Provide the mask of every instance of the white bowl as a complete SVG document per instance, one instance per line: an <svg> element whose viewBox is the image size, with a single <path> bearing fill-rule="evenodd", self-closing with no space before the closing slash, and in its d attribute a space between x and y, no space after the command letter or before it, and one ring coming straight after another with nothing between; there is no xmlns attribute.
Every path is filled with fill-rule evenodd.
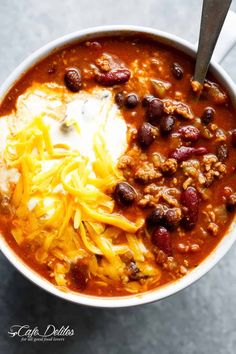
<svg viewBox="0 0 236 354"><path fill-rule="evenodd" d="M52 294L75 303L80 304L98 307L105 307L110 308L132 306L153 302L167 297L187 287L209 271L225 254L229 250L236 238L236 224L234 221L228 232L215 249L198 267L182 278L178 280L153 290L141 294L118 297L100 297L71 292L64 292L45 279L24 263L9 246L2 235L0 238L0 247L3 253L14 266L19 271L34 283ZM37 51L30 56L20 65L13 72L0 88L0 100L4 97L12 85L30 68L40 60L46 57L51 53L67 45L77 41L82 41L102 36L117 36L131 34L144 34L149 36L161 43L163 43L178 49L192 57L196 54L195 46L180 38L173 35L150 28L123 25L121 26L111 26L92 28L73 33L60 38L48 44ZM236 89L234 84L230 78L220 66L215 62L213 62L210 69L225 88L231 97L232 102L236 102ZM220 54L222 57L222 50Z"/></svg>

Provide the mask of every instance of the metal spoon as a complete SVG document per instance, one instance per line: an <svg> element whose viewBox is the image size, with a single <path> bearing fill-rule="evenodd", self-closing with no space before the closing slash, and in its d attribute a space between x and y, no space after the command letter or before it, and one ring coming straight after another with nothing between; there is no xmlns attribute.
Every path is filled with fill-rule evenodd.
<svg viewBox="0 0 236 354"><path fill-rule="evenodd" d="M229 9L232 0L204 0L203 3L200 33L198 47L195 69L194 77L194 81L196 81L203 85L206 76L209 65L212 55L223 25L224 21Z"/></svg>

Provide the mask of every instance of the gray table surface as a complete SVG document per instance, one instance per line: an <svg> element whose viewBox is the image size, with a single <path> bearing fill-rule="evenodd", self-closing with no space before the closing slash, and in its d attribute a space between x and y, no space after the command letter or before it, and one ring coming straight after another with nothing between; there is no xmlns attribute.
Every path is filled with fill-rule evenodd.
<svg viewBox="0 0 236 354"><path fill-rule="evenodd" d="M205 277L189 288L161 302L133 308L110 310L88 308L74 305L55 298L33 285L15 270L4 257L0 254L0 272L1 276L0 295L0 354L23 353L81 353L114 354L118 353L201 354L236 354L236 247L234 246L224 259L209 273ZM0 83L5 79L18 63L33 51L49 41L69 32L96 25L113 24L134 24L150 26L176 34L192 42L196 42L198 34L201 9L201 0L193 0L67 0L63 1L55 0L0 0ZM15 338L9 338L7 333L11 324L28 324L32 327L44 327L51 323L57 326L68 325L75 330L75 335L61 343L40 344L36 343L21 343ZM236 47L223 62L223 66L236 82ZM232 9L236 11L236 0L233 0Z"/></svg>

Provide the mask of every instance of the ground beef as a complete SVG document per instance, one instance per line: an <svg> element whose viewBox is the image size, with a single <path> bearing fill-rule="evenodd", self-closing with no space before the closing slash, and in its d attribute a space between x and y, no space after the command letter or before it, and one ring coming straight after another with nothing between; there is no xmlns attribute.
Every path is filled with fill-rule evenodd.
<svg viewBox="0 0 236 354"><path fill-rule="evenodd" d="M218 142L225 142L227 139L226 133L221 129L218 128L215 133L216 138L215 141Z"/></svg>
<svg viewBox="0 0 236 354"><path fill-rule="evenodd" d="M211 185L215 178L221 178L225 175L226 171L226 165L219 161L216 155L212 154L208 154L203 157L202 165L203 165L204 172L203 172L206 179L205 185L206 184L207 186Z"/></svg>
<svg viewBox="0 0 236 354"><path fill-rule="evenodd" d="M186 104L179 101L175 101L170 99L165 99L167 100L163 100L164 105L164 109L167 114L176 114L186 119L193 119L194 117L192 112L189 106Z"/></svg>
<svg viewBox="0 0 236 354"><path fill-rule="evenodd" d="M176 248L179 253L194 253L199 251L200 250L200 246L197 244L190 244L178 243Z"/></svg>
<svg viewBox="0 0 236 354"><path fill-rule="evenodd" d="M172 175L177 171L178 165L177 161L173 158L171 158L167 159L161 166L161 169L163 173L163 174L168 175Z"/></svg>
<svg viewBox="0 0 236 354"><path fill-rule="evenodd" d="M135 163L133 158L127 155L122 156L119 160L118 164L118 168L122 169L126 169L127 167L131 168L129 167L134 167L134 165Z"/></svg>
<svg viewBox="0 0 236 354"><path fill-rule="evenodd" d="M108 72L112 70L117 69L124 68L124 64L118 57L114 55L110 55L106 53L103 53L100 57L95 60L96 65L100 70L104 72Z"/></svg>
<svg viewBox="0 0 236 354"><path fill-rule="evenodd" d="M218 234L219 228L219 227L216 223L212 222L210 223L209 224L207 228L207 231L213 235L214 236L216 236Z"/></svg>
<svg viewBox="0 0 236 354"><path fill-rule="evenodd" d="M183 182L183 187L185 190L188 186L192 185L201 190L202 186L209 187L213 182L215 178L221 178L225 175L226 171L226 165L219 161L216 155L212 154L205 154L201 162L197 160L193 159L182 162L181 167L185 176L188 178Z"/></svg>
<svg viewBox="0 0 236 354"><path fill-rule="evenodd" d="M138 168L135 174L135 179L145 184L156 180L163 176L162 175L156 168L155 168L153 163L144 162L141 167Z"/></svg>
<svg viewBox="0 0 236 354"><path fill-rule="evenodd" d="M172 277L174 274L176 278L178 278L184 275L188 272L187 265L180 264L173 258L175 257L166 257L166 256L163 251L159 250L157 250L156 253L156 262L165 270L172 273Z"/></svg>
<svg viewBox="0 0 236 354"><path fill-rule="evenodd" d="M205 80L204 87L204 91L206 92L208 96L215 104L222 105L228 102L228 97L226 93L219 87L219 85L208 80Z"/></svg>
<svg viewBox="0 0 236 354"><path fill-rule="evenodd" d="M140 200L138 201L138 205L142 207L153 206L157 206L160 202L161 200L171 207L179 207L179 200L178 202L180 192L178 189L174 188L169 188L165 186L159 186L154 183L152 183L144 188L144 194Z"/></svg>
<svg viewBox="0 0 236 354"><path fill-rule="evenodd" d="M197 81L192 80L191 82L192 90L197 93L200 93L203 88L202 84L201 84Z"/></svg>
<svg viewBox="0 0 236 354"><path fill-rule="evenodd" d="M111 62L111 58L104 54L102 56L96 59L96 64L99 68L101 70L106 72L111 70L112 69Z"/></svg>
<svg viewBox="0 0 236 354"><path fill-rule="evenodd" d="M157 264L161 265L165 263L167 259L167 257L166 253L161 250L156 250L156 260Z"/></svg>

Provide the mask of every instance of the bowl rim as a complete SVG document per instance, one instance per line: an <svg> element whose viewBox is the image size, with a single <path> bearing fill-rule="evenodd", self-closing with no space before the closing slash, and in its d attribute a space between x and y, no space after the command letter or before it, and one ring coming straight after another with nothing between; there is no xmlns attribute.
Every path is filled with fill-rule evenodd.
<svg viewBox="0 0 236 354"><path fill-rule="evenodd" d="M63 299L77 304L105 308L114 308L134 306L149 303L163 299L180 291L192 284L199 279L215 266L228 251L236 239L236 223L234 220L226 234L211 253L196 269L192 270L184 277L170 283L144 293L125 296L103 297L78 293L63 291L51 283L26 264L13 250L4 239L3 235L0 235L0 248L2 252L17 270L39 287L56 296ZM129 25L112 25L108 26L101 26L80 30L55 39L37 50L27 57L8 77L0 87L0 100L5 97L12 86L32 67L38 62L53 52L77 41L83 41L99 37L127 35L137 34L146 35L153 38L158 42L171 46L190 56L194 57L196 53L196 49L194 45L176 35L161 31L148 27ZM227 90L235 103L236 91L235 84L225 71L213 60L210 65L210 69Z"/></svg>

